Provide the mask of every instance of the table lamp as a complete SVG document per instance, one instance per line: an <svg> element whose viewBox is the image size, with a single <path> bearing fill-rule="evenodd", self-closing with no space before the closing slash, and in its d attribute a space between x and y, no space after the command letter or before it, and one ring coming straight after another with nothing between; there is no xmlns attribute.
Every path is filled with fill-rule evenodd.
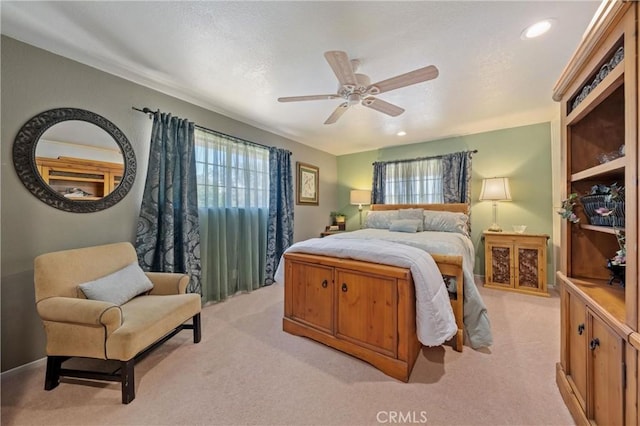
<svg viewBox="0 0 640 426"><path fill-rule="evenodd" d="M497 177L495 178L491 178L483 179L481 193L479 199L481 201L492 201L493 205L493 224L488 229L488 231L495 232L500 232L502 231L501 227L497 224L497 201L510 201L511 197L508 177Z"/></svg>
<svg viewBox="0 0 640 426"><path fill-rule="evenodd" d="M369 205L371 202L371 190L350 190L350 204L354 205L358 205L359 211L360 228L362 228L362 217L363 205Z"/></svg>

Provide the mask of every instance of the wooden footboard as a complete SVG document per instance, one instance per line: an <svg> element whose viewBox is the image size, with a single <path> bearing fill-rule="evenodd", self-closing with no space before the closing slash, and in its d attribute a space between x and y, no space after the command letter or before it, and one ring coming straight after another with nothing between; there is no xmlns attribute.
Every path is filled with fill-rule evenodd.
<svg viewBox="0 0 640 426"><path fill-rule="evenodd" d="M455 293L449 292L450 301L453 311L458 329L455 340L454 347L458 352L462 352L464 340L464 325L463 321L464 309L464 288L462 262L462 256L440 255L435 254L431 256L435 261L447 285L451 280L455 280Z"/></svg>
<svg viewBox="0 0 640 426"><path fill-rule="evenodd" d="M387 374L407 382L421 347L416 335L416 320L415 289L409 269L360 261L299 253L286 253L285 257L285 303L283 329L292 334L308 337L368 362ZM461 256L432 256L446 280L455 279L456 293L450 297L458 329L454 342L455 349L461 352L463 343L463 281Z"/></svg>

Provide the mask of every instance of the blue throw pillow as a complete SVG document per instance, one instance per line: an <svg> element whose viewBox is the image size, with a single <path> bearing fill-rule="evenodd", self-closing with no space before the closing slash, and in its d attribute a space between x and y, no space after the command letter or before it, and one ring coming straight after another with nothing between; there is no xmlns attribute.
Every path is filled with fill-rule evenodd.
<svg viewBox="0 0 640 426"><path fill-rule="evenodd" d="M399 219L391 221L391 224L388 231L396 232L417 233L422 221L413 219Z"/></svg>
<svg viewBox="0 0 640 426"><path fill-rule="evenodd" d="M79 287L88 299L109 302L117 305L121 305L138 295L152 289L153 285L152 283L138 264L134 262L122 269L93 281L87 282L79 285Z"/></svg>
<svg viewBox="0 0 640 426"><path fill-rule="evenodd" d="M398 219L406 219L417 220L419 223L418 227L417 232L422 232L424 229L423 220L423 215L424 209L420 208L416 208L412 209L400 209L398 212Z"/></svg>

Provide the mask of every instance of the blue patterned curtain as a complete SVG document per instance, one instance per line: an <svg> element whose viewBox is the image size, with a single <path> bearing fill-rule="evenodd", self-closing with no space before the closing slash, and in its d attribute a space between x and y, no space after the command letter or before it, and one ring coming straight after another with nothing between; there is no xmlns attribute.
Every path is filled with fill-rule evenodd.
<svg viewBox="0 0 640 426"><path fill-rule="evenodd" d="M188 288L188 292L201 293L201 272L199 223L197 206L196 175L194 151L194 123L157 111L154 115L147 175L137 227L136 246L140 266L147 271L187 273L191 278Z"/></svg>
<svg viewBox="0 0 640 426"><path fill-rule="evenodd" d="M267 233L267 251L265 284L270 285L274 283L274 275L281 257L284 252L293 242L294 209L293 198L294 191L290 157L291 153L287 150L271 147L269 154L269 169L270 175L269 180L270 184L269 193L269 213Z"/></svg>
<svg viewBox="0 0 640 426"><path fill-rule="evenodd" d="M471 189L470 184L471 180L472 158L472 151L454 153L442 156L444 203L471 203Z"/></svg>
<svg viewBox="0 0 640 426"><path fill-rule="evenodd" d="M372 204L384 204L385 196L386 172L386 162L374 162L373 165L373 172L372 195Z"/></svg>

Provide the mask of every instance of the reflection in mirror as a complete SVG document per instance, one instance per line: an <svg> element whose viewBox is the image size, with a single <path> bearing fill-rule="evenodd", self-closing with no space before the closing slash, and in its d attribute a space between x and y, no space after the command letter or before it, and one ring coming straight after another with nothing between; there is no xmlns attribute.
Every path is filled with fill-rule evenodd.
<svg viewBox="0 0 640 426"><path fill-rule="evenodd" d="M88 213L97 212L111 207L123 199L133 186L137 167L135 154L130 143L121 130L105 117L87 110L75 108L56 108L38 114L27 121L18 132L13 145L13 161L15 170L25 187L41 201L57 209L77 213Z"/></svg>
<svg viewBox="0 0 640 426"><path fill-rule="evenodd" d="M119 147L111 135L96 125L78 120L70 120L55 124L45 131L39 139L36 146L36 162L39 173L44 182L57 192L71 200L78 201L98 200L112 192L122 180L124 169L124 158Z"/></svg>

